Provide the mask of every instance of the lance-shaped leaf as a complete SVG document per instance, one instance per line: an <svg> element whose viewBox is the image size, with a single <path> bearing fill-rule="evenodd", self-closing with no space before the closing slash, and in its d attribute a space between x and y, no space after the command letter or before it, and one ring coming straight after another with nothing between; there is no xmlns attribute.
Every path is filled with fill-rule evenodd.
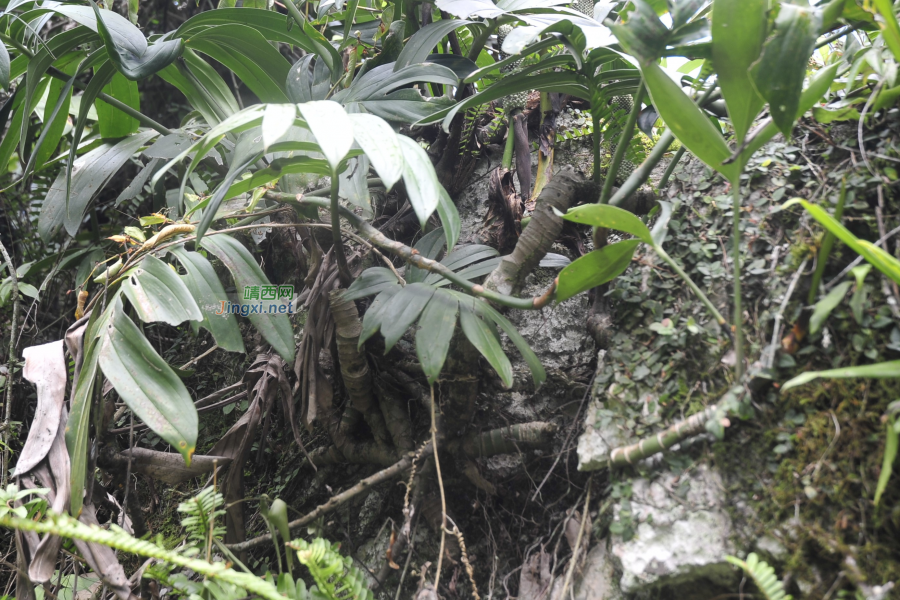
<svg viewBox="0 0 900 600"><path fill-rule="evenodd" d="M438 181L434 168L424 149L413 140L405 136L398 136L404 159L403 178L410 203L423 229L428 219L438 206L440 201L441 185Z"/></svg>
<svg viewBox="0 0 900 600"><path fill-rule="evenodd" d="M119 395L138 417L163 439L177 449L188 466L195 450L198 425L198 415L190 395L178 375L160 356L131 319L124 314L121 301L117 301L99 347L99 366Z"/></svg>
<svg viewBox="0 0 900 600"><path fill-rule="evenodd" d="M617 230L632 234L648 244L654 244L650 231L642 221L631 212L614 206L602 204L589 204L570 209L567 213L558 215L563 219L576 223Z"/></svg>
<svg viewBox="0 0 900 600"><path fill-rule="evenodd" d="M461 27L472 23L471 21L448 19L430 23L413 34L404 46L393 67L394 72L408 66L426 62L426 59L441 40L450 33Z"/></svg>
<svg viewBox="0 0 900 600"><path fill-rule="evenodd" d="M328 100L303 103L297 106L299 111L319 145L323 154L336 176L340 163L352 147L354 139L354 132L352 124L347 114L342 106L336 102Z"/></svg>
<svg viewBox="0 0 900 600"><path fill-rule="evenodd" d="M373 267L366 270L358 277L353 282L343 296L345 300L355 300L377 294L388 288L400 285L400 282L391 270L383 267Z"/></svg>
<svg viewBox="0 0 900 600"><path fill-rule="evenodd" d="M882 35L886 44L890 49L894 56L896 61L900 61L900 25L897 20L893 3L889 0L874 0L875 6L882 17L884 21L878 23L882 31Z"/></svg>
<svg viewBox="0 0 900 600"><path fill-rule="evenodd" d="M183 41L179 39L161 40L149 47L143 34L131 22L112 11L100 10L92 0L89 4L95 18L94 28L102 40L109 56L118 71L128 79L136 81L154 74L167 66L180 56L183 50ZM81 9L86 7L72 6L60 11L72 15L72 9ZM91 27L90 21L82 17L84 25Z"/></svg>
<svg viewBox="0 0 900 600"><path fill-rule="evenodd" d="M654 62L642 67L645 83L655 106L666 124L687 149L706 164L721 173L732 182L740 175L740 166L736 164L722 165L723 161L730 157L731 152L722 135L702 111L682 89L680 85L674 81Z"/></svg>
<svg viewBox="0 0 900 600"><path fill-rule="evenodd" d="M242 291L245 287L271 285L264 273L246 248L230 236L223 234L205 237L200 245L215 255L230 271L238 290ZM247 317L265 339L286 362L292 363L294 359L295 346L292 327L287 313L251 312ZM269 307L275 306L274 302Z"/></svg>
<svg viewBox="0 0 900 600"><path fill-rule="evenodd" d="M789 139L797 114L809 58L814 49L821 22L821 12L808 7L782 3L776 21L775 35L766 43L760 58L751 70L753 82L758 92L769 104L769 110L773 120L784 135Z"/></svg>
<svg viewBox="0 0 900 600"><path fill-rule="evenodd" d="M381 179L386 189L390 190L403 174L403 152L397 135L389 125L382 119L373 115L359 113L349 115L355 140L366 154Z"/></svg>
<svg viewBox="0 0 900 600"><path fill-rule="evenodd" d="M450 197L446 189L441 186L440 191L439 203L437 209L445 235L446 243L446 248L453 248L456 244L461 233L461 219L457 207Z"/></svg>
<svg viewBox="0 0 900 600"><path fill-rule="evenodd" d="M766 35L766 12L769 0L715 0L713 4L712 34L713 60L717 75L717 80L728 108L728 112L735 130L738 143L743 142L748 130L765 102L757 92L751 80L749 68L759 58Z"/></svg>
<svg viewBox="0 0 900 600"><path fill-rule="evenodd" d="M389 305L393 297L401 288L399 285L384 288L375 298L364 315L361 332L359 338L358 348L362 348L363 343L377 332L381 328L383 313Z"/></svg>
<svg viewBox="0 0 900 600"><path fill-rule="evenodd" d="M852 284L851 280L838 285L816 304L809 322L809 333L814 334L818 332L830 314L838 305L842 301Z"/></svg>
<svg viewBox="0 0 900 600"><path fill-rule="evenodd" d="M836 379L861 378L900 378L900 360L873 364L819 371L810 371L793 378L781 386L781 393L819 378Z"/></svg>
<svg viewBox="0 0 900 600"><path fill-rule="evenodd" d="M626 269L630 263L637 246L642 241L638 239L631 239L608 245L599 250L595 250L579 258L563 269L559 275L559 283L556 294L557 301L561 302L582 292L612 280Z"/></svg>
<svg viewBox="0 0 900 600"><path fill-rule="evenodd" d="M398 291L388 303L382 314L381 332L385 339L385 353L389 352L408 329L419 317L434 293L435 287L419 282L407 285Z"/></svg>
<svg viewBox="0 0 900 600"><path fill-rule="evenodd" d="M4 91L9 89L10 72L11 68L10 57L8 52L4 44L0 44L0 86Z"/></svg>
<svg viewBox="0 0 900 600"><path fill-rule="evenodd" d="M235 316L225 311L226 293L211 264L201 253L187 251L182 246L169 250L179 261L186 271L181 277L203 314L203 320L200 325L212 334L218 346L226 350L236 352L244 352L245 350L239 327Z"/></svg>
<svg viewBox="0 0 900 600"><path fill-rule="evenodd" d="M466 301L459 302L460 311L459 315L461 328L465 336L472 344L488 361L500 377L506 389L512 387L513 381L513 375L511 363L501 347L498 336L492 324L488 324L477 315L474 306L475 299L471 297Z"/></svg>
<svg viewBox="0 0 900 600"><path fill-rule="evenodd" d="M503 330L522 355L532 374L533 381L536 388L540 387L546 379L546 373L539 359L515 326L504 316L488 304L483 302L475 302L473 304L479 314L493 322Z"/></svg>
<svg viewBox="0 0 900 600"><path fill-rule="evenodd" d="M174 270L158 258L148 254L138 266L127 272L127 278L122 284L122 289L140 319L145 322L155 322L160 321L175 326L187 320L202 321L203 315L188 288Z"/></svg>
<svg viewBox="0 0 900 600"><path fill-rule="evenodd" d="M444 228L438 228L426 234L416 242L413 248L422 256L427 259L436 260L438 256L445 246ZM410 264L404 276L407 282L411 283L424 280L428 273L427 271Z"/></svg>
<svg viewBox="0 0 900 600"><path fill-rule="evenodd" d="M296 106L291 104L270 104L265 107L262 123L262 134L263 148L266 149L284 136L293 125L296 115Z"/></svg>
<svg viewBox="0 0 900 600"><path fill-rule="evenodd" d="M436 290L422 313L418 323L418 329L415 336L416 344L416 352L423 370L431 385L436 381L446 360L450 344L456 324L458 311L458 302L452 293L442 290Z"/></svg>
<svg viewBox="0 0 900 600"><path fill-rule="evenodd" d="M782 210L799 203L821 224L830 232L866 259L870 263L895 282L900 284L900 262L886 251L870 242L858 238L849 231L836 219L820 206L811 203L803 199L795 198L782 205Z"/></svg>

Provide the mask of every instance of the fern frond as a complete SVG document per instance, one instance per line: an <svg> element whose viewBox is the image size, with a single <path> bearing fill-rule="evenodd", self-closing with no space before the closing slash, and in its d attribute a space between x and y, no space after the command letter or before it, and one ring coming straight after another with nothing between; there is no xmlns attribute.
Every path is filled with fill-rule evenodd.
<svg viewBox="0 0 900 600"><path fill-rule="evenodd" d="M222 494L217 492L211 486L202 490L194 497L182 503L177 507L177 511L186 514L182 521L182 526L188 531L188 540L198 547L205 547L210 534L210 527L212 527L212 536L220 539L225 533L224 527L215 525L219 516L224 515L225 511L219 508L224 504L224 498Z"/></svg>
<svg viewBox="0 0 900 600"><path fill-rule="evenodd" d="M351 558L342 556L338 550L338 546L319 537L310 542L300 539L291 542L287 545L296 550L299 561L307 567L316 582L319 592L329 600L372 600L373 594L368 588L365 574L353 565Z"/></svg>
<svg viewBox="0 0 900 600"><path fill-rule="evenodd" d="M782 582L778 579L773 568L764 561L760 560L756 553L749 553L746 562L732 556L725 556L727 561L743 569L754 581L757 587L763 594L767 600L792 600L792 596L787 594L784 589Z"/></svg>

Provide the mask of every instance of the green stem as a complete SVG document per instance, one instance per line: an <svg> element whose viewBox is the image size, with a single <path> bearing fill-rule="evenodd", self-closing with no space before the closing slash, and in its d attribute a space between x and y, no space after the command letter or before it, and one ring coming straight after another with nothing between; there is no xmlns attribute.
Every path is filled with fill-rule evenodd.
<svg viewBox="0 0 900 600"><path fill-rule="evenodd" d="M349 270L343 245L340 227L340 209L338 196L339 190L339 175L334 171L331 180L331 193L330 204L332 236L340 279L343 286L346 287L350 285L352 281L352 277Z"/></svg>
<svg viewBox="0 0 900 600"><path fill-rule="evenodd" d="M727 321L716 308L705 294L692 280L676 261L670 256L666 252L661 246L654 244L653 248L668 266L673 269L676 273L688 286L694 293L715 319L720 326L726 325Z"/></svg>
<svg viewBox="0 0 900 600"><path fill-rule="evenodd" d="M305 27L306 21L304 17L295 4L293 0L286 0L284 4L289 13L294 20L302 29Z"/></svg>
<svg viewBox="0 0 900 600"><path fill-rule="evenodd" d="M97 97L103 101L135 119L141 124L155 130L164 135L172 134L173 131L140 112L125 104L113 97L105 93L101 92ZM30 59L34 59L34 53L29 49L8 36L4 34L0 33L0 40L13 46L21 53ZM52 66L46 71L49 75L57 79L68 82L72 77ZM87 85L75 79L72 86L84 90Z"/></svg>
<svg viewBox="0 0 900 600"><path fill-rule="evenodd" d="M623 203L649 179L653 170L663 157L675 139L675 135L668 128L660 137L653 149L643 162L636 168L608 202L610 205L619 206Z"/></svg>
<svg viewBox="0 0 900 600"><path fill-rule="evenodd" d="M812 305L815 301L816 297L824 272L828 258L831 252L836 238L829 230L825 235L818 255L816 269L812 277L810 291L809 289L807 304ZM846 180L842 178L840 194L834 214L834 218L840 222L843 213L846 197Z"/></svg>
<svg viewBox="0 0 900 600"><path fill-rule="evenodd" d="M507 137L502 160L502 168L508 172L511 168L514 146L514 141L515 137L514 132L512 115L507 115L508 128Z"/></svg>
<svg viewBox="0 0 900 600"><path fill-rule="evenodd" d="M599 201L600 204L606 204L610 197L617 173L622 162L633 135L636 122L641 109L641 105L645 94L645 87L643 81L639 86L634 96L632 109L619 138L616 149L608 169ZM598 134L595 129L595 136Z"/></svg>
<svg viewBox="0 0 900 600"><path fill-rule="evenodd" d="M349 222L361 236L374 245L399 257L419 268L440 275L470 294L486 299L499 305L522 310L535 310L545 307L553 298L555 284L542 296L531 298L518 298L490 290L459 275L437 261L426 258L420 254L414 252L412 248L389 238L369 223L346 208L338 206L338 214ZM268 192L265 198L300 207L314 206L331 210L332 206L327 200L302 195L278 192Z"/></svg>
<svg viewBox="0 0 900 600"><path fill-rule="evenodd" d="M736 177L732 183L733 201L733 246L734 280L733 303L734 311L733 320L735 352L735 374L738 381L742 378L744 369L744 359L742 325L741 269L741 257L740 252L741 248L740 223L741 198L740 193L740 178Z"/></svg>
<svg viewBox="0 0 900 600"><path fill-rule="evenodd" d="M678 163L687 149L682 145L676 152L666 169L658 185L658 189L661 190L666 187L669 179Z"/></svg>

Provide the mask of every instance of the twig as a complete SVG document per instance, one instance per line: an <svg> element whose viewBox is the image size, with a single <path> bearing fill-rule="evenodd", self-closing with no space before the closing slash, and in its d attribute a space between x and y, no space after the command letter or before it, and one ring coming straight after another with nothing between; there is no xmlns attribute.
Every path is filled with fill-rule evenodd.
<svg viewBox="0 0 900 600"><path fill-rule="evenodd" d="M593 474L587 482L586 496L584 505L582 518L576 542L570 564L566 574L562 591L559 597L564 598L571 582L574 572L582 542L583 537L589 513L589 505L591 494L591 486Z"/></svg>
<svg viewBox="0 0 900 600"><path fill-rule="evenodd" d="M10 327L10 335L9 350L7 360L7 371L5 387L4 428L1 439L3 445L2 460L0 464L0 486L6 488L8 471L9 453L9 434L8 429L11 417L12 386L14 378L14 363L19 300L19 289L16 268L5 246L0 241L0 250L6 263L11 281L12 315Z"/></svg>
<svg viewBox="0 0 900 600"><path fill-rule="evenodd" d="M860 115L857 129L859 150L864 163L867 169L873 176L877 176L870 163L865 149L864 140L864 123L866 114L877 96L884 82L883 78L877 84L867 100Z"/></svg>
<svg viewBox="0 0 900 600"><path fill-rule="evenodd" d="M445 494L438 453L437 444L437 433L434 389L432 384L430 387L431 399L431 432L432 450L434 455L436 471L438 481L441 500L441 538L434 585L434 589L437 594L439 588L439 583L445 546L445 538L447 515Z"/></svg>
<svg viewBox="0 0 900 600"><path fill-rule="evenodd" d="M353 498L366 491L373 486L393 478L399 476L413 465L415 454L411 452L402 459L393 465L380 471L369 477L362 480L349 489L334 496L327 502L319 506L311 512L304 516L288 523L289 530L294 530L302 527L344 504ZM239 543L227 545L228 548L234 552L241 552L273 541L271 534L265 534L256 538Z"/></svg>
<svg viewBox="0 0 900 600"><path fill-rule="evenodd" d="M771 368L774 363L774 359L776 352L777 344L780 334L781 321L785 310L791 298L797 283L805 268L808 258L804 260L796 271L786 291L781 304L775 318L769 352L766 358L766 368Z"/></svg>

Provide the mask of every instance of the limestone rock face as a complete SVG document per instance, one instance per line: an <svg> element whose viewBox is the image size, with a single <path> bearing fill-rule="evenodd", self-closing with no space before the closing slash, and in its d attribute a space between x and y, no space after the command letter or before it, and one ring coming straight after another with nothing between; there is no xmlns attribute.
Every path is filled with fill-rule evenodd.
<svg viewBox="0 0 900 600"><path fill-rule="evenodd" d="M620 592L614 566L611 560L605 541L595 545L588 553L582 570L583 576L575 588L575 600L623 600L624 596Z"/></svg>
<svg viewBox="0 0 900 600"><path fill-rule="evenodd" d="M610 552L621 573L620 588L627 595L653 588L695 588L702 584L723 585L732 581L736 575L724 557L734 552L730 539L732 530L731 521L725 509L727 500L721 480L717 472L702 465L688 475L683 487L672 473L666 473L651 481L644 479L633 479L631 504L632 518L639 523L632 539L625 541L619 536L612 536Z"/></svg>

